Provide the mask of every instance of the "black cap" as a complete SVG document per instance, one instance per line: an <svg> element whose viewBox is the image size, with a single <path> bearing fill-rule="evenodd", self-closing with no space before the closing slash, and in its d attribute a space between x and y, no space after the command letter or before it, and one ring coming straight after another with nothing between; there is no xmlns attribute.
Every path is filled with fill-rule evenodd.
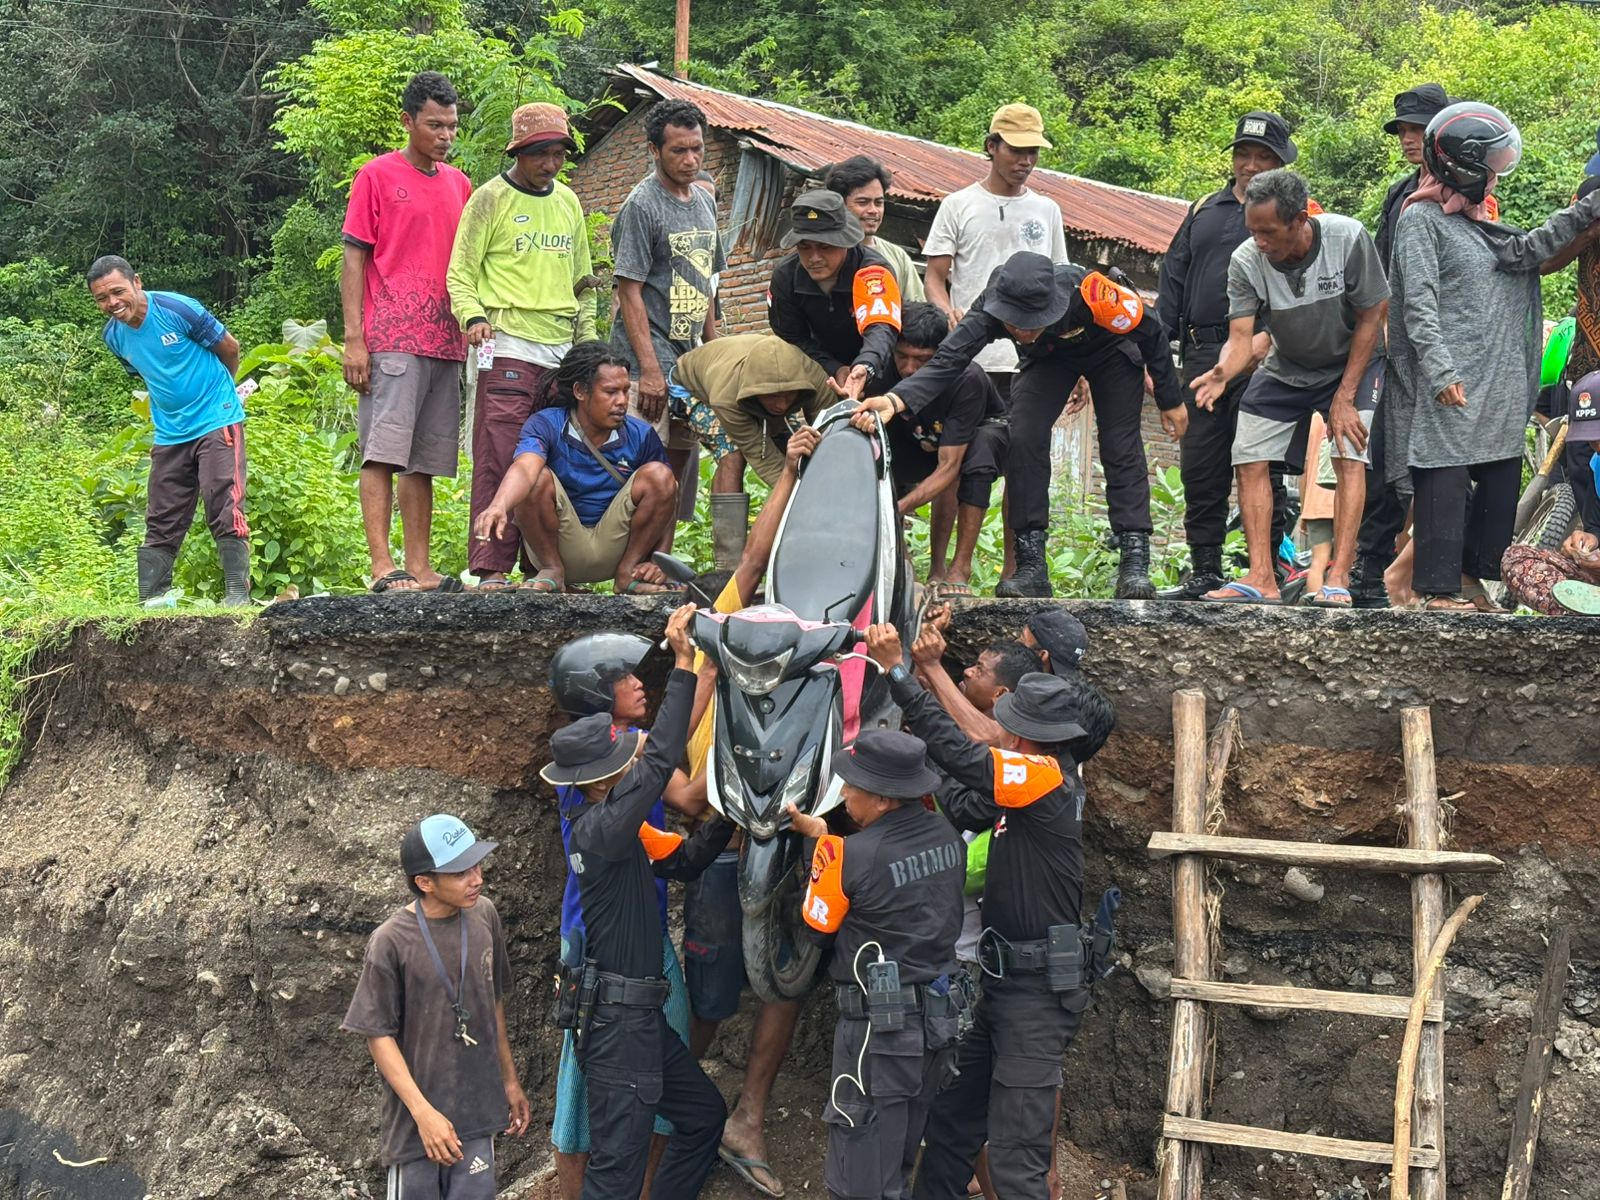
<svg viewBox="0 0 1600 1200"><path fill-rule="evenodd" d="M845 207L843 198L832 191L817 189L798 194L790 209L791 228L781 239L782 249L790 249L803 240L844 248L854 247L863 241L864 231L857 217Z"/></svg>
<svg viewBox="0 0 1600 1200"><path fill-rule="evenodd" d="M1291 138L1288 124L1282 117L1274 113L1259 111L1245 113L1239 120L1231 147L1236 147L1242 143L1252 143L1264 146L1279 158L1282 165L1287 166L1296 160L1298 152Z"/></svg>
<svg viewBox="0 0 1600 1200"><path fill-rule="evenodd" d="M1049 654L1050 674L1059 675L1077 671L1088 650L1089 642L1086 629L1078 619L1061 607L1051 607L1036 613L1026 625L1038 647Z"/></svg>
<svg viewBox="0 0 1600 1200"><path fill-rule="evenodd" d="M1020 250L995 269L976 304L982 311L1009 325L1022 329L1045 329L1062 318L1070 304L1072 292L1058 286L1054 263L1043 254Z"/></svg>
<svg viewBox="0 0 1600 1200"><path fill-rule="evenodd" d="M994 702L992 717L1005 731L1034 742L1045 743L1063 742L1084 736L1085 732L1076 721L1077 711L1067 684L1053 675L1037 672L1022 675L1014 691L1003 694Z"/></svg>
<svg viewBox="0 0 1600 1200"><path fill-rule="evenodd" d="M846 782L871 793L893 799L917 799L935 790L942 782L940 776L926 765L926 743L914 735L896 730L875 729L864 731L832 761L832 772Z"/></svg>
<svg viewBox="0 0 1600 1200"><path fill-rule="evenodd" d="M637 730L616 730L608 713L599 713L584 717L555 732L550 738L550 750L554 761L540 770L541 777L555 786L579 786L600 781L614 775L629 763L637 752L641 735Z"/></svg>
<svg viewBox="0 0 1600 1200"><path fill-rule="evenodd" d="M1387 134L1399 134L1398 126L1402 122L1426 127L1433 117L1450 104L1449 97L1441 86L1435 83L1425 83L1395 96L1394 101L1395 116L1383 126Z"/></svg>

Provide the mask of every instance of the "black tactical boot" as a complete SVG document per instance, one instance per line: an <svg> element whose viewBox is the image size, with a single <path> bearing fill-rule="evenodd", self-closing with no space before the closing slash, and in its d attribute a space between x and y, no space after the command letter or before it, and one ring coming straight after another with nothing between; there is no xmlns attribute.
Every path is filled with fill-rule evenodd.
<svg viewBox="0 0 1600 1200"><path fill-rule="evenodd" d="M1390 606L1383 576L1389 564L1379 557L1365 556L1357 559L1351 572L1350 583L1353 607L1361 609L1376 609Z"/></svg>
<svg viewBox="0 0 1600 1200"><path fill-rule="evenodd" d="M161 596L171 589L175 553L164 548L140 546L136 551L139 601L144 602Z"/></svg>
<svg viewBox="0 0 1600 1200"><path fill-rule="evenodd" d="M1192 565L1183 582L1176 587L1159 593L1159 598L1165 600L1195 601L1224 584L1225 580L1222 574L1222 547L1214 545L1208 546L1190 545Z"/></svg>
<svg viewBox="0 0 1600 1200"><path fill-rule="evenodd" d="M225 590L222 602L223 606L244 606L250 602L250 548L247 540L230 536L216 539L224 578Z"/></svg>
<svg viewBox="0 0 1600 1200"><path fill-rule="evenodd" d="M1047 531L1041 530L1015 533L1016 572L1010 579L1002 581L997 585L995 593L998 597L1050 597L1054 594L1049 578L1046 554Z"/></svg>
<svg viewBox="0 0 1600 1200"><path fill-rule="evenodd" d="M1153 600L1158 597L1149 577L1149 547L1150 537L1148 533L1128 531L1115 536L1121 552L1121 560L1114 594L1116 599Z"/></svg>

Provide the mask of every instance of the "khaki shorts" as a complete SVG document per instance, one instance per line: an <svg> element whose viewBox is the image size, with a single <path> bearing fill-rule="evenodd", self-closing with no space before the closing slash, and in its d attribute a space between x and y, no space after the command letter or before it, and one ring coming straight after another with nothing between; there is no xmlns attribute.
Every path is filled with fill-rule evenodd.
<svg viewBox="0 0 1600 1200"><path fill-rule="evenodd" d="M591 527L583 525L569 499L560 480L551 473L558 519L558 550L561 556L566 583L583 584L612 581L629 540L632 519L636 506L631 494L631 486L624 484L597 523ZM537 563L537 557L524 539L524 548L530 560Z"/></svg>
<svg viewBox="0 0 1600 1200"><path fill-rule="evenodd" d="M394 352L372 353L368 391L358 397L357 427L362 463L392 465L404 473L451 477L457 474L462 404L462 362Z"/></svg>

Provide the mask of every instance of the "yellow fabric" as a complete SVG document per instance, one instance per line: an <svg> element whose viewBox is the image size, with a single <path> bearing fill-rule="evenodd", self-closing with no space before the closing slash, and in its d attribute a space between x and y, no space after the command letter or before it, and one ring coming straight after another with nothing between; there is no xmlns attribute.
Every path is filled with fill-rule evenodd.
<svg viewBox="0 0 1600 1200"><path fill-rule="evenodd" d="M715 710L715 697L713 696L707 706L700 722L692 732L688 742L687 755L688 775L692 778L704 771L712 742ZM730 579L714 603L714 611L721 613L734 613L744 607L744 602L738 590L734 578ZM704 655L697 650L693 669L698 673L704 662Z"/></svg>

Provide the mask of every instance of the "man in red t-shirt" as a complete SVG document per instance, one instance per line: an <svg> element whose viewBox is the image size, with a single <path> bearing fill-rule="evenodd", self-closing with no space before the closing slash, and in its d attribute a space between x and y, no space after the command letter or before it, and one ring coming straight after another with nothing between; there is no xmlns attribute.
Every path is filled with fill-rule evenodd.
<svg viewBox="0 0 1600 1200"><path fill-rule="evenodd" d="M459 578L441 576L431 567L429 551L433 476L455 476L458 459L464 341L451 311L445 277L459 219L472 190L466 175L445 163L458 131L457 95L449 80L435 71L413 76L402 95L402 123L409 137L405 148L369 160L355 175L343 229L342 298L346 335L343 363L345 379L359 393L358 433L361 456L360 499L371 560L372 590L462 590ZM397 490L404 538L404 568L397 568L390 549L390 523Z"/></svg>

